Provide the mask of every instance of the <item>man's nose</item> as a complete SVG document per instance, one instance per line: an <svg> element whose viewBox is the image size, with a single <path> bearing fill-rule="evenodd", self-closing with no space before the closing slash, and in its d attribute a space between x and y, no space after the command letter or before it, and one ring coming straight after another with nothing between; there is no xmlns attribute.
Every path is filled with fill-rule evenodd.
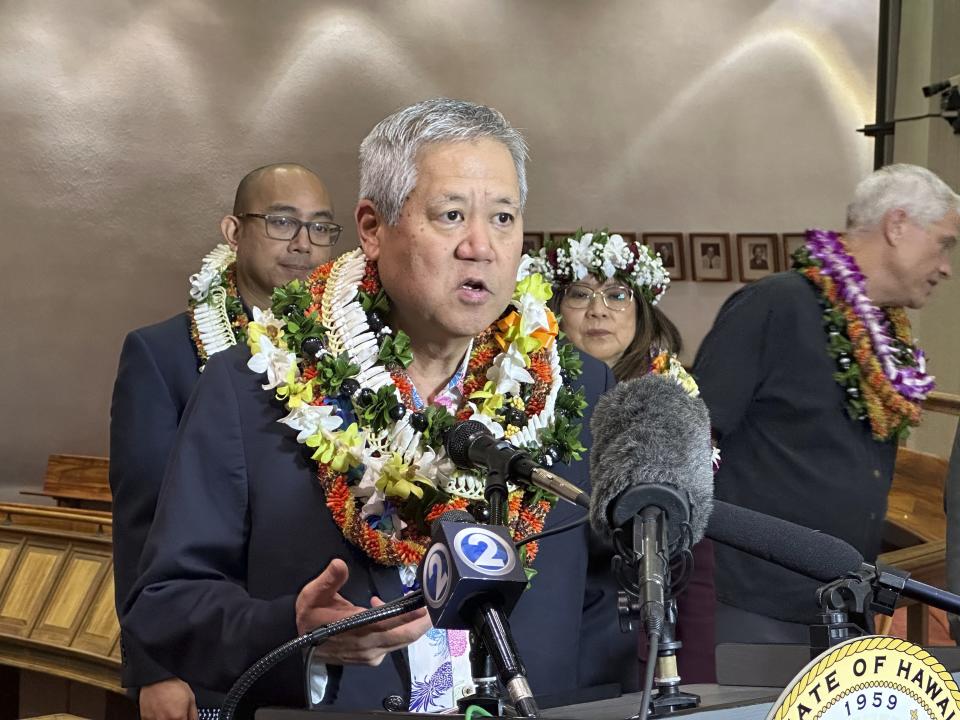
<svg viewBox="0 0 960 720"><path fill-rule="evenodd" d="M288 250L295 252L300 252L307 253L311 252L312 246L307 225L301 225L294 236L289 242L288 246Z"/></svg>
<svg viewBox="0 0 960 720"><path fill-rule="evenodd" d="M952 264L951 259L948 257L944 259L939 268L940 275L944 278L950 278L952 275Z"/></svg>
<svg viewBox="0 0 960 720"><path fill-rule="evenodd" d="M464 225L466 234L458 245L457 250L457 257L461 259L479 261L489 261L493 259L494 253L490 235L491 230L487 224L479 218Z"/></svg>

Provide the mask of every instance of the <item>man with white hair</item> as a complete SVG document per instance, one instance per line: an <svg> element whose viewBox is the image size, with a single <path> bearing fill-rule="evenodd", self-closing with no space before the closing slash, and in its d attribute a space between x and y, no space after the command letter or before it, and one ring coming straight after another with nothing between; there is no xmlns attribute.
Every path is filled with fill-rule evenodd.
<svg viewBox="0 0 960 720"><path fill-rule="evenodd" d="M926 371L925 357L912 338L905 308L922 308L937 284L951 275L950 255L960 226L960 197L935 174L919 166L899 164L882 168L861 181L848 208L846 233L808 231L806 244L795 253L792 271L771 275L738 291L726 301L698 352L694 369L723 457L716 479L716 497L840 537L858 549L869 562L877 557L899 438L920 421L921 402L934 385ZM734 550L717 545L717 642L809 642L809 626L817 615L816 582Z"/></svg>

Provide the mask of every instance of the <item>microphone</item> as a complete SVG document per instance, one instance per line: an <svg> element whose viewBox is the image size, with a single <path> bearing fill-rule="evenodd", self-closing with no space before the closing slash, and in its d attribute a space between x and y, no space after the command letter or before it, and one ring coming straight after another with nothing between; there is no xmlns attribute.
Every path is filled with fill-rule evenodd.
<svg viewBox="0 0 960 720"><path fill-rule="evenodd" d="M960 85L960 74L949 77L948 79L922 87L922 92L924 97L928 98L957 86Z"/></svg>
<svg viewBox="0 0 960 720"><path fill-rule="evenodd" d="M590 504L590 523L595 532L609 542L614 530L622 527L646 506L659 507L666 515L668 541L672 547L680 540L684 523L689 526L692 544L702 539L713 502L712 450L709 417L704 401L689 396L674 380L657 375L647 375L618 384L598 401L591 422L593 445L589 454L593 493Z"/></svg>
<svg viewBox="0 0 960 720"><path fill-rule="evenodd" d="M872 583L877 600L875 609L888 615L892 613L897 600L902 595L948 612L960 613L960 596L933 586L911 579L906 571L878 564L866 563L858 550L839 538L766 514L716 500L706 531L706 537L823 583L831 583L844 577L854 577L859 573Z"/></svg>
<svg viewBox="0 0 960 720"><path fill-rule="evenodd" d="M669 586L670 556L702 538L713 495L712 450L708 412L703 402L688 395L674 380L650 374L617 385L599 400L592 419L591 479L594 488L589 515L593 530L604 539L615 542L614 534L633 524L631 550L625 551L628 566L637 565L639 580L635 591L621 578L622 585L640 600L639 612L648 634L658 636L662 633ZM619 576L621 565L615 565L615 571ZM637 564L630 555L641 558Z"/></svg>
<svg viewBox="0 0 960 720"><path fill-rule="evenodd" d="M434 628L472 630L496 665L497 675L506 689L520 717L539 717L539 712L513 639L507 619L526 587L527 577L518 557L508 527L496 525L477 525L471 515L464 511L447 511L431 524L432 543L425 555L418 570L418 576ZM475 658L471 652L472 667Z"/></svg>
<svg viewBox="0 0 960 720"><path fill-rule="evenodd" d="M471 469L478 467L502 472L506 478L520 480L551 493L571 503L586 508L590 508L590 496L574 484L540 466L525 452L512 445L505 439L497 440L486 426L476 420L466 420L455 425L446 435L445 446L450 459L460 469Z"/></svg>
<svg viewBox="0 0 960 720"><path fill-rule="evenodd" d="M714 508L706 529L706 536L723 544L821 582L831 582L861 568L864 563L862 554L843 540L803 526L753 510L714 500Z"/></svg>

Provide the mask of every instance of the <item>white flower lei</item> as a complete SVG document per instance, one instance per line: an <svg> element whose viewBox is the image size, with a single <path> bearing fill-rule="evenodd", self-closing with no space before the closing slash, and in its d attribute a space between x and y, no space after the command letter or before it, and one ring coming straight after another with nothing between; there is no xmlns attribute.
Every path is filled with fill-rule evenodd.
<svg viewBox="0 0 960 720"><path fill-rule="evenodd" d="M227 244L219 244L203 258L200 270L189 278L191 288L189 310L196 328L195 342L202 364L213 354L223 351L236 344L237 340L226 307L227 292L223 284L224 273L236 260L236 253Z"/></svg>
<svg viewBox="0 0 960 720"><path fill-rule="evenodd" d="M482 499L485 481L483 472L456 469L442 448L437 452L423 443L423 434L412 427L409 412L386 429L376 431L359 423L359 438L346 438L343 413L331 405L288 404L289 414L278 421L298 431L297 441L304 443L316 435L334 444L365 468L363 480L352 488L355 495L365 497L364 514L382 511L385 495L376 489L376 481L389 457L398 457L403 465L448 494L475 500ZM326 330L326 346L321 352L338 356L343 353L360 368L355 378L362 387L375 391L389 384L402 404L402 399L389 371L378 359L379 342L360 301L359 293L367 262L361 250L354 250L341 256L334 264L327 279L321 302L320 323ZM264 389L295 387L303 378L294 353L273 344L267 334L255 331L256 325L279 322L267 310L251 327L251 341L256 333L256 345L248 366L252 371L269 373ZM554 424L556 399L562 384L559 356L554 342L550 347L551 385L542 411L527 419L527 424L508 438L515 446L533 448L540 446L542 434ZM487 372L487 378L496 383L496 393L507 396L518 391L520 384L533 382L516 344L512 344L498 355ZM526 337L541 328L547 328L549 312L545 302L530 293L521 293L510 301L521 317L521 333ZM504 428L474 403L464 398L475 419L485 423L498 439L505 436ZM380 333L390 333L390 328L382 328Z"/></svg>

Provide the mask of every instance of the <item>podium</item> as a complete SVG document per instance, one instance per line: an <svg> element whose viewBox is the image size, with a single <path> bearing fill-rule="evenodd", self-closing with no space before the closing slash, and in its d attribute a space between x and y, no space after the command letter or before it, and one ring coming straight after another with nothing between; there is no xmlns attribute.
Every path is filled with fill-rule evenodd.
<svg viewBox="0 0 960 720"><path fill-rule="evenodd" d="M709 684L683 685L683 690L700 695L703 704L696 709L674 713L673 717L696 715L699 720L763 720L779 693L779 689L764 688L726 687ZM553 720L624 720L637 712L641 698L641 693L632 693L613 698L551 708L543 710L543 717ZM463 715L443 715L433 716L421 714L379 711L348 711L300 710L281 708L260 708L255 715L256 720L422 720L426 717L440 717L463 718Z"/></svg>
<svg viewBox="0 0 960 720"><path fill-rule="evenodd" d="M722 684L695 684L682 686L682 690L701 696L701 707L674 713L671 717L696 716L698 720L764 720L783 689L810 660L810 647L803 645L721 644L717 649L717 675ZM624 720L637 713L641 698L640 693L590 700L591 689L585 689L579 701L557 707L549 707L549 702L543 702L543 717L553 720ZM423 720L424 714L379 711L303 710L280 708L260 708L255 715L256 720ZM928 648L955 678L960 677L960 647ZM441 717L462 718L462 715L446 715Z"/></svg>

